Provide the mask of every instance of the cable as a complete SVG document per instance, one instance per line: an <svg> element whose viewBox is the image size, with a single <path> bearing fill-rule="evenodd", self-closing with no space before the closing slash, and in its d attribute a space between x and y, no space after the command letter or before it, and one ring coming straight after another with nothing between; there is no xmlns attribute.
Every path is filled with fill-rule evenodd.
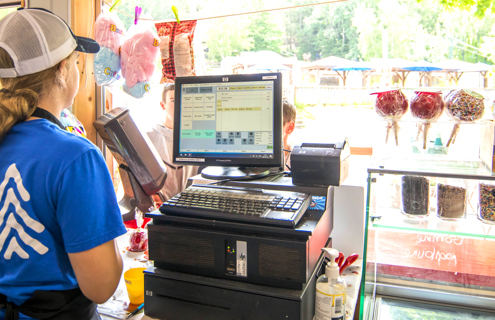
<svg viewBox="0 0 495 320"><path fill-rule="evenodd" d="M463 47L456 45L452 45L455 47L464 51L465 51L475 54L479 56L484 57L484 55L483 55L478 52L473 51Z"/></svg>
<svg viewBox="0 0 495 320"><path fill-rule="evenodd" d="M462 41L462 40L455 38L451 37L448 39L454 40L460 43L465 46L475 49L478 51L480 51L480 49L467 43Z"/></svg>
<svg viewBox="0 0 495 320"><path fill-rule="evenodd" d="M254 14L259 13L275 11L293 9L305 7L312 6L327 4L350 1L348 0L334 0L330 1L327 1L319 3L300 5L288 7L269 9L240 13L236 13L228 15L208 17L193 19L191 20L198 20L196 21L204 20L231 17L242 15ZM173 22L177 19L165 20L158 20L142 18L137 18L140 20L146 20L155 22L159 23L166 22ZM114 10L119 12L130 17L134 17L134 15L129 14L114 8ZM108 2L104 0L104 4L111 6Z"/></svg>
<svg viewBox="0 0 495 320"><path fill-rule="evenodd" d="M207 185L213 185L221 183L225 183L233 180L231 179L225 179L223 180L218 180L218 181L206 184Z"/></svg>
<svg viewBox="0 0 495 320"><path fill-rule="evenodd" d="M283 171L275 174L273 174L274 178L270 179L269 182L272 182L276 180L282 176L286 174L286 173L287 172Z"/></svg>
<svg viewBox="0 0 495 320"><path fill-rule="evenodd" d="M292 150L291 152L291 150L283 149L283 151L288 152L287 156L285 157L284 162L285 168L286 166L289 170L290 172L291 170L291 168L287 163L288 160L291 155Z"/></svg>
<svg viewBox="0 0 495 320"><path fill-rule="evenodd" d="M451 37L447 38L452 41L454 41L463 45L464 46L461 46L457 44L452 44L452 42L450 43L453 47L475 54L479 56L484 57L484 55L480 53L480 49L476 47L462 41L456 38ZM436 39L440 41L446 41L446 39L442 38L442 37L434 35L430 35L431 37ZM464 47L468 47L473 49L477 51L475 51L471 50Z"/></svg>

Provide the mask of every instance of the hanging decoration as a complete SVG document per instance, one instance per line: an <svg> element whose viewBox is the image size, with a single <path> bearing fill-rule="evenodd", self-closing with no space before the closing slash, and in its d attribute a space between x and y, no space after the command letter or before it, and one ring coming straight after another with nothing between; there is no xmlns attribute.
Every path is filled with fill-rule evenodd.
<svg viewBox="0 0 495 320"><path fill-rule="evenodd" d="M125 37L124 26L121 20L111 11L121 2L119 0L110 8L109 12L102 12L95 21L95 40L100 44L100 51L94 55L94 66L95 82L101 86L108 86L116 84L121 77L120 71L121 69L121 63L120 50Z"/></svg>
<svg viewBox="0 0 495 320"><path fill-rule="evenodd" d="M174 82L176 76L191 76L195 75L193 46L194 32L197 24L197 20L180 21L177 8L173 5L172 10L176 18L177 22L164 22L155 24L160 40L160 49L162 61L162 74L161 83Z"/></svg>
<svg viewBox="0 0 495 320"><path fill-rule="evenodd" d="M131 25L127 32L127 36L122 46L121 53L121 60L122 76L126 79L123 88L125 92L136 98L141 98L148 94L152 88L151 80L159 58L159 43L160 41L152 24L145 22ZM135 22L137 23L142 11L141 7L136 7L135 14Z"/></svg>

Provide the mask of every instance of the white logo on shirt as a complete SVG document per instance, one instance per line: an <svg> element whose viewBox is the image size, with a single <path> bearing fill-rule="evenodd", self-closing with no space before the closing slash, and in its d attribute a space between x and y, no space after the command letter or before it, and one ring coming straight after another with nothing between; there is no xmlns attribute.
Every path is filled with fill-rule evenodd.
<svg viewBox="0 0 495 320"><path fill-rule="evenodd" d="M22 183L22 178L14 163L7 170L4 180L0 185L0 200L6 195L3 206L0 210L0 226L6 221L4 228L0 233L0 251L2 251L5 243L9 241L4 256L5 259L10 260L14 252L24 259L29 259L29 254L19 245L14 232L12 237L7 238L12 228L17 231L18 236L23 243L31 247L41 255L45 254L49 249L43 244L26 233L22 225L17 222L14 212L24 221L25 225L38 233L43 232L45 228L41 223L31 218L25 210L21 206L20 202L12 188L5 190L7 184L11 177L15 181L17 188L22 200L26 202L30 200L30 195L24 187ZM15 211L10 213L7 218L5 215L10 204L15 207Z"/></svg>

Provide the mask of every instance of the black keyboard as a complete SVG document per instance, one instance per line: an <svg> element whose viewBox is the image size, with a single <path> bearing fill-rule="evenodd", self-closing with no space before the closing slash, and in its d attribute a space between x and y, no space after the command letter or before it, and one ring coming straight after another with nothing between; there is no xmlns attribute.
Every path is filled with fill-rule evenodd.
<svg viewBox="0 0 495 320"><path fill-rule="evenodd" d="M218 220L258 224L294 228L301 218L311 202L311 196L305 193L249 188L202 185L201 185L193 185L183 191L167 201L160 207L159 211L164 214Z"/></svg>

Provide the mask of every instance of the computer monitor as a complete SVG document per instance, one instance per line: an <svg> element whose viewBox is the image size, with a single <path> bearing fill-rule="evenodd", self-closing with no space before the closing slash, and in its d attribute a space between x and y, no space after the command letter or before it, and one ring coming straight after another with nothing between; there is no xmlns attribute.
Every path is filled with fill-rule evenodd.
<svg viewBox="0 0 495 320"><path fill-rule="evenodd" d="M158 153L146 134L142 134L138 127L130 115L129 110L118 107L98 118L93 124L99 134L119 165L119 170L124 189L124 196L119 202L124 221L131 220L135 218L135 209L137 208L144 212L148 212L150 207L154 207L154 202L151 196L160 191L164 184L167 177L167 172L164 164Z"/></svg>
<svg viewBox="0 0 495 320"><path fill-rule="evenodd" d="M264 74L250 74L211 76L177 77L175 81L174 130L174 141L173 156L175 164L205 166L201 173L203 177L211 179L235 179L240 180L257 178L267 175L270 171L269 167L279 167L283 165L282 146L282 73L266 73Z"/></svg>

